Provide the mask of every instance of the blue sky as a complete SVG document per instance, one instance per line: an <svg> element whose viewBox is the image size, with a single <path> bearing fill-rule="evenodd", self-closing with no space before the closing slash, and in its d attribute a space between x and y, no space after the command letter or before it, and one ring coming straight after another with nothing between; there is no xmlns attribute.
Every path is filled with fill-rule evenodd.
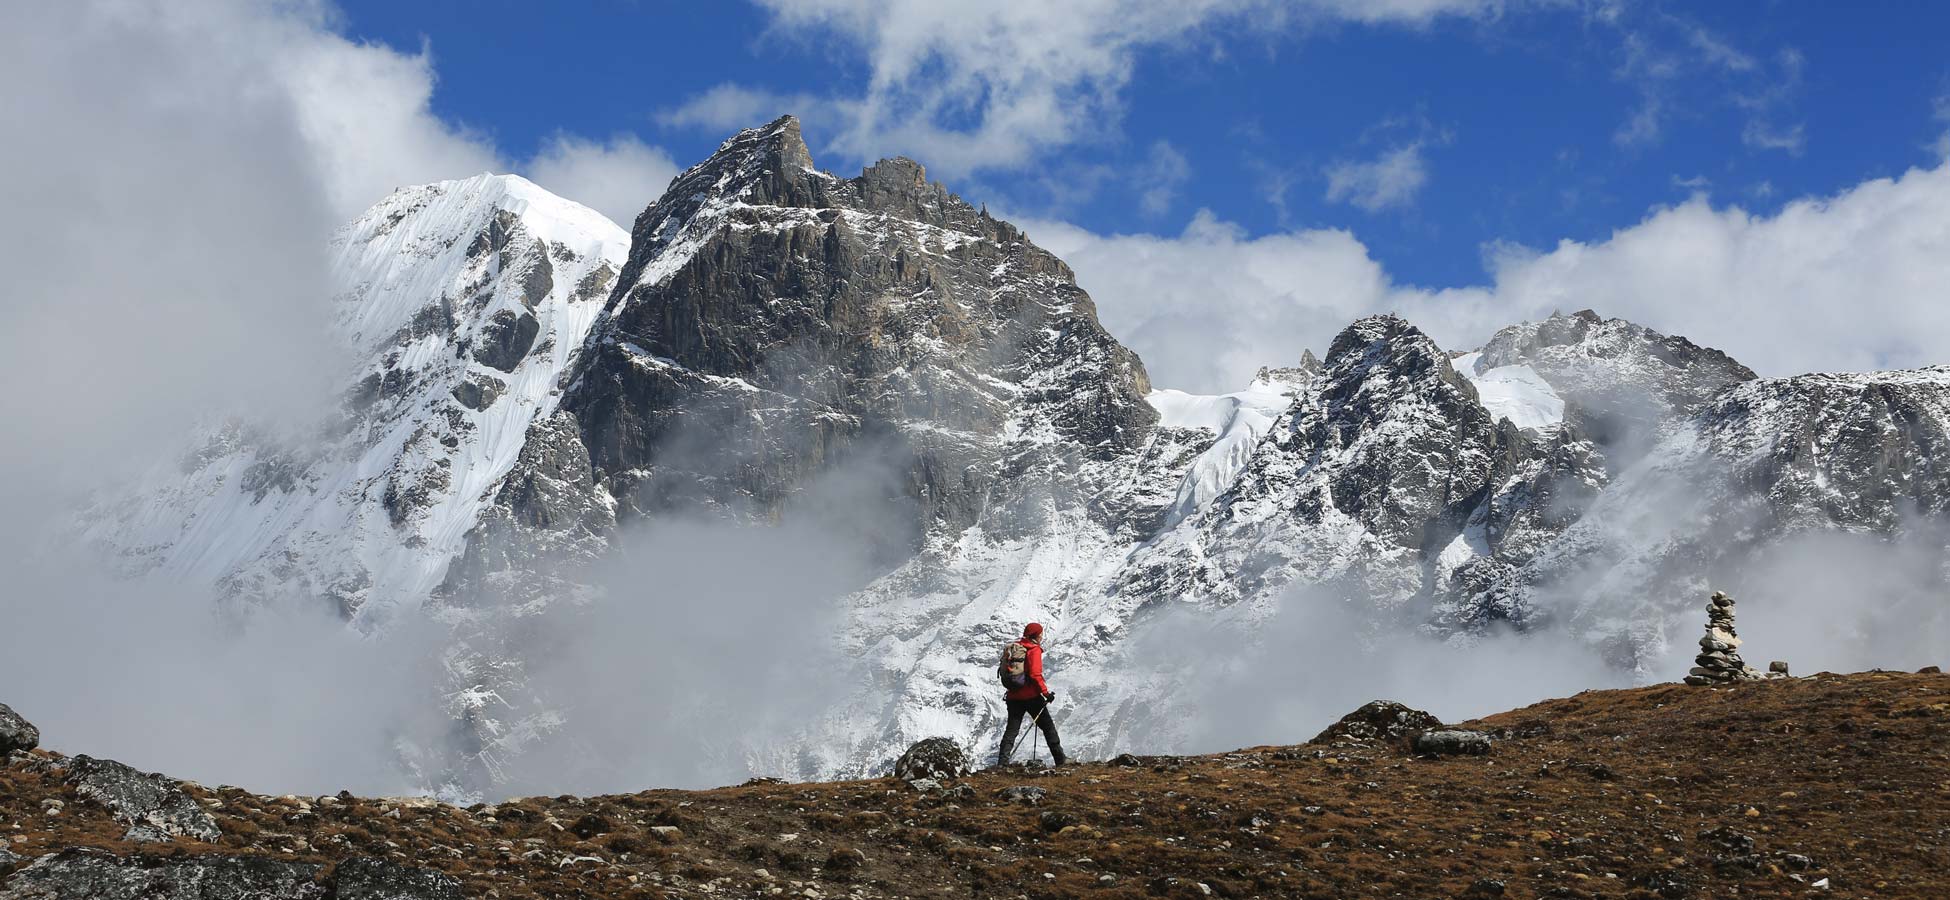
<svg viewBox="0 0 1950 900"><path fill-rule="evenodd" d="M1398 281L1436 287L1484 282L1484 246L1507 241L1546 249L1561 239L1598 240L1696 192L1764 214L1797 197L1826 194L1932 162L1932 144L1945 129L1937 104L1950 84L1950 5L1918 3L1858 4L1779 3L1512 5L1485 14L1474 3L1374 24L1332 18L1268 26L1277 9L1253 8L1134 40L1105 112L1052 135L1025 135L1038 149L995 165L930 160L927 140L904 139L889 126L862 142L836 141L845 124L820 101L860 97L891 54L841 25L794 22L779 10L740 2L532 4L443 0L407 4L346 0L338 26L346 36L411 53L426 49L437 78L431 109L445 120L483 134L508 155L524 159L560 132L603 138L627 132L686 166L708 153L740 117L732 110L677 123L671 116L723 84L770 96L750 109L801 114L821 165L846 173L872 155L914 155L965 195L1020 216L1060 219L1098 232L1178 234L1201 207L1253 234L1320 228L1350 229ZM938 128L970 130L1000 105L975 106L933 117ZM945 53L924 61L942 81L959 74L960 61ZM939 27L950 44L957 22L945 17Z"/></svg>
<svg viewBox="0 0 1950 900"><path fill-rule="evenodd" d="M0 45L0 111L26 126L0 145L0 166L35 177L14 180L16 270L45 273L48 326L15 328L14 356L33 361L66 342L18 335L101 334L102 322L127 322L115 345L133 358L155 343L147 318L87 311L113 297L139 298L142 313L167 309L201 343L223 333L237 346L193 358L267 352L266 334L311 335L331 293L321 257L335 230L396 188L494 171L522 174L627 226L682 167L699 161L732 131L796 112L823 167L845 174L880 156L908 154L959 193L1011 219L1072 267L1110 332L1140 354L1157 385L1212 393L1240 388L1260 366L1291 364L1365 314L1402 313L1452 351L1473 349L1506 325L1587 307L1724 350L1765 375L1950 364L1950 6L1933 3L1677 3L1635 0L743 0L532 4L492 0L81 0L25 6ZM256 271L288 274L245 278L155 299L157 281L77 287L73 273ZM251 388L213 367L176 373L197 397ZM104 378L105 420L176 412L131 403ZM154 256L106 270L97 263L102 245Z"/></svg>

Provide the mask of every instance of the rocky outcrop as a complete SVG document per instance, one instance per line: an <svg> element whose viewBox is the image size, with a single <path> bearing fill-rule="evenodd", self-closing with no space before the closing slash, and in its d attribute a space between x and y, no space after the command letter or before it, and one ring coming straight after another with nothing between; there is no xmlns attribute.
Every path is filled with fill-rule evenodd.
<svg viewBox="0 0 1950 900"><path fill-rule="evenodd" d="M1401 744L1417 733L1443 728L1443 723L1431 714L1394 701L1373 701L1346 715L1316 736L1307 743L1321 745L1366 744Z"/></svg>
<svg viewBox="0 0 1950 900"><path fill-rule="evenodd" d="M179 782L159 774L141 772L119 762L80 755L69 761L67 780L81 798L103 806L119 821L131 826L135 835L153 840L156 832L170 836L181 836L208 842L219 840L221 833L214 819L183 790Z"/></svg>
<svg viewBox="0 0 1950 900"><path fill-rule="evenodd" d="M950 738L927 738L916 743L900 756L893 766L894 777L910 782L921 779L930 779L940 783L967 775L971 770L968 757L964 750Z"/></svg>
<svg viewBox="0 0 1950 900"><path fill-rule="evenodd" d="M119 857L97 850L73 849L51 854L18 871L0 885L0 900L263 900L330 900L325 887L314 880L319 868L310 864L288 863L267 858L207 856L167 859L148 857Z"/></svg>
<svg viewBox="0 0 1950 900"><path fill-rule="evenodd" d="M460 883L448 875L429 869L404 866L390 861L368 857L348 859L334 867L329 882L332 900L459 900L463 896Z"/></svg>
<svg viewBox="0 0 1950 900"><path fill-rule="evenodd" d="M319 879L319 865L287 862L265 857L215 855L162 857L147 856L121 857L99 850L76 848L49 855L20 870L0 885L0 900L461 900L460 882L442 873L371 858L355 858L339 863L325 880Z"/></svg>
<svg viewBox="0 0 1950 900"><path fill-rule="evenodd" d="M11 752L32 750L38 746L40 735L37 728L5 704L0 704L0 759Z"/></svg>

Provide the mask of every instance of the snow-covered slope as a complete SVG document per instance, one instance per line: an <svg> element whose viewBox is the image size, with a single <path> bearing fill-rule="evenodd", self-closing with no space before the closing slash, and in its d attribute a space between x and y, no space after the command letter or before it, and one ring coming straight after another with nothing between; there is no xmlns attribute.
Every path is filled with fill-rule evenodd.
<svg viewBox="0 0 1950 900"><path fill-rule="evenodd" d="M1484 407L1495 417L1508 419L1520 429L1542 430L1563 422L1564 402L1552 386L1529 365L1517 364L1485 368L1480 365L1482 353L1478 351L1459 356L1452 360L1452 366L1472 382Z"/></svg>
<svg viewBox="0 0 1950 900"><path fill-rule="evenodd" d="M514 464L531 422L549 415L560 397L557 382L597 315L628 250L627 234L599 214L550 194L517 176L484 176L399 190L342 230L334 243L337 335L357 362L340 408L322 433L275 436L235 422L216 429L199 451L176 467L160 468L132 498L115 498L86 516L88 538L118 548L129 565L220 586L226 595L243 601L285 595L323 596L357 619L382 613L394 603L418 604L439 584L496 484Z"/></svg>

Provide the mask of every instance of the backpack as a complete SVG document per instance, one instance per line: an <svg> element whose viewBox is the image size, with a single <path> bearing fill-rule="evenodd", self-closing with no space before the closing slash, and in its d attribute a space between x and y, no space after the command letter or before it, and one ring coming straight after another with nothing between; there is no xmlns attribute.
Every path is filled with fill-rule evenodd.
<svg viewBox="0 0 1950 900"><path fill-rule="evenodd" d="M1013 641L1004 646L1001 653L1001 660L998 666L998 676L1003 687L1008 690L1018 690L1029 686L1031 682L1027 670L1027 648L1019 642Z"/></svg>

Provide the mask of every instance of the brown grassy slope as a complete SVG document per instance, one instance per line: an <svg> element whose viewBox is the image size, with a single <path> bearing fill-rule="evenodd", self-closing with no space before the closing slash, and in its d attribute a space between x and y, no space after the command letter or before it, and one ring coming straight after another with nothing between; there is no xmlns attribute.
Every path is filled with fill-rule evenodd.
<svg viewBox="0 0 1950 900"><path fill-rule="evenodd" d="M417 801L261 797L234 789L191 789L222 822L221 844L131 845L119 842L122 829L61 784L61 757L45 753L0 769L0 832L23 857L79 844L128 853L251 853L324 863L367 854L440 869L463 880L471 896L505 897L1085 897L1806 897L1950 898L1950 675L1867 673L1754 683L1724 690L1673 686L1585 693L1468 723L1507 734L1487 757L1417 758L1398 748L1266 747L1207 757L1149 758L1134 766L1097 763L1041 775L1019 771L971 776L959 796L921 795L893 779L825 784L759 784L700 792L652 791L627 796L532 798L468 810ZM1024 784L1048 791L1038 806L1003 800L997 792ZM58 815L45 812L50 798L66 804Z"/></svg>

